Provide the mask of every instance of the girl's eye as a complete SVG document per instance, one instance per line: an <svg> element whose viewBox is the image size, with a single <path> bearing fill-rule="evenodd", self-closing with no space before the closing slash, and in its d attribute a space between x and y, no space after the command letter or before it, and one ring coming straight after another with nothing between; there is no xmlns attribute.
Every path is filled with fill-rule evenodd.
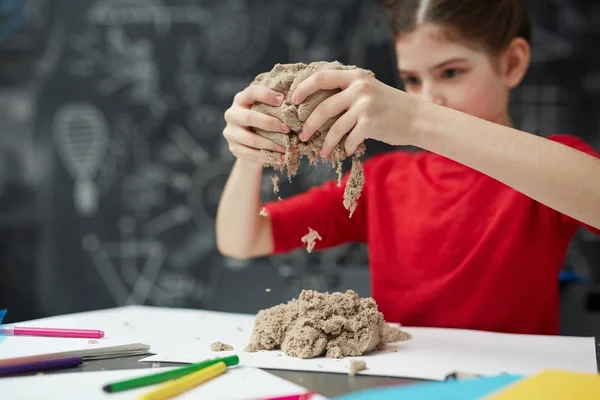
<svg viewBox="0 0 600 400"><path fill-rule="evenodd" d="M442 75L446 78L453 78L461 74L462 70L461 72L459 69L453 68L455 69L447 69L443 71Z"/></svg>
<svg viewBox="0 0 600 400"><path fill-rule="evenodd" d="M405 84L411 86L418 85L420 82L418 78L413 76L414 77L405 77L403 80Z"/></svg>

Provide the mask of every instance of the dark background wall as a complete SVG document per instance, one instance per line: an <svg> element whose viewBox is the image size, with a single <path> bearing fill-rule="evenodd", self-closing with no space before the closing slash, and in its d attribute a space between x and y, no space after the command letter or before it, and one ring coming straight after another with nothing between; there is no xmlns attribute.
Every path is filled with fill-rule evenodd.
<svg viewBox="0 0 600 400"><path fill-rule="evenodd" d="M295 297L303 287L332 291L351 288L368 295L367 250L361 245L346 245L310 256L302 250L286 256L243 262L222 258L215 249L214 220L219 195L233 162L221 134L224 125L223 114L234 94L276 63L337 60L373 70L380 80L398 87L392 41L378 1L356 0L161 0L0 0L0 304L10 308L9 317L16 319L131 304L209 308L248 312ZM597 45L600 34L600 3L594 1L530 0L535 22L532 68L521 88L514 94L513 115L519 128L542 135L559 132L577 134L600 150L600 53ZM582 231L573 243L565 266L599 283L600 239ZM283 198L335 176L325 164L320 169L304 168L292 184L282 183ZM584 313L587 286L570 306ZM263 198L274 199L268 174L264 181ZM369 142L369 154L389 150L385 145Z"/></svg>

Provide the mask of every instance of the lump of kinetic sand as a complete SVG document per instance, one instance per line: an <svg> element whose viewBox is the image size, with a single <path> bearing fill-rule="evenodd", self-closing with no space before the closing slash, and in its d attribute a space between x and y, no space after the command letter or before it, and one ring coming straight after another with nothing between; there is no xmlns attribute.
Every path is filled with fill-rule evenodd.
<svg viewBox="0 0 600 400"><path fill-rule="evenodd" d="M316 231L309 227L309 231L306 235L301 238L302 243L306 243L307 245L307 252L310 253L314 248L316 244L316 240L322 240L322 238L317 231Z"/></svg>
<svg viewBox="0 0 600 400"><path fill-rule="evenodd" d="M287 303L278 305L258 312L252 334L246 351L251 352L266 350L281 349L286 355L302 358L312 358L324 355L331 358L341 358L345 356L358 356L384 347L383 335L386 324L373 298L360 298L354 291L349 290L344 293L320 293L310 290L303 290L298 299L294 299Z"/></svg>
<svg viewBox="0 0 600 400"><path fill-rule="evenodd" d="M413 337L407 332L403 331L399 328L391 326L386 324L383 331L383 341L386 343L392 343L396 342L405 341L410 339Z"/></svg>
<svg viewBox="0 0 600 400"><path fill-rule="evenodd" d="M271 166L281 171L286 167L289 181L297 173L301 158L305 155L309 160L311 165L316 165L318 160L329 161L338 173L338 187L341 183L342 171L342 161L347 158L344 148L345 136L336 146L330 156L322 159L319 154L327 133L339 116L334 117L327 121L307 142L303 142L299 139L298 135L304 123L312 112L321 102L340 91L339 89L331 90L321 90L311 95L300 105L292 104L291 95L299 84L314 73L325 70L344 70L359 69L354 66L344 65L338 62L325 62L321 61L308 64L301 63L291 64L276 64L271 71L257 75L253 83L265 86L284 94L286 98L281 106L277 107L261 103L255 103L251 108L279 119L291 128L291 133L270 132L255 128L256 133L273 141L285 147L285 163L281 163L281 156L277 153L266 150L262 150L264 156L267 161L267 166ZM346 209L350 210L350 217L355 210L364 184L364 174L362 164L358 158L365 152L365 145L361 143L353 155L351 172L345 188L343 203ZM370 75L375 76L371 71L363 70Z"/></svg>
<svg viewBox="0 0 600 400"><path fill-rule="evenodd" d="M211 351L217 352L226 351L231 351L234 349L233 346L229 345L219 341L218 341L211 344Z"/></svg>
<svg viewBox="0 0 600 400"><path fill-rule="evenodd" d="M366 362L363 360L350 360L349 364L349 368L348 375L353 376L358 372L366 369L367 367Z"/></svg>

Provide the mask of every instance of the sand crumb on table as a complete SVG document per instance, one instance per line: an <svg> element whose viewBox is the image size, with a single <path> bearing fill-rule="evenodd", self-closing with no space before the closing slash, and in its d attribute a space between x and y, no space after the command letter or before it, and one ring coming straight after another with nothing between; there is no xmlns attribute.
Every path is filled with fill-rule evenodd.
<svg viewBox="0 0 600 400"><path fill-rule="evenodd" d="M349 363L349 368L348 375L353 376L358 372L366 369L367 367L366 361L362 360L350 360Z"/></svg>
<svg viewBox="0 0 600 400"><path fill-rule="evenodd" d="M216 341L218 342L213 342L211 345L211 351L219 352L222 351L231 351L234 349L231 345L223 343L224 342Z"/></svg>

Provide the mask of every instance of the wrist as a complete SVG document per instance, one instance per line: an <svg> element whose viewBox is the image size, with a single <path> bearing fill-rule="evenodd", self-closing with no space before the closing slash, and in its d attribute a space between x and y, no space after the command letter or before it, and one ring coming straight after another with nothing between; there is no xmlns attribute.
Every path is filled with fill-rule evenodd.
<svg viewBox="0 0 600 400"><path fill-rule="evenodd" d="M408 131L411 132L411 145L419 147L424 149L428 149L434 133L435 129L437 113L436 107L441 107L437 105L420 100L414 102L410 118Z"/></svg>
<svg viewBox="0 0 600 400"><path fill-rule="evenodd" d="M242 170L246 171L250 173L262 174L263 168L264 170L264 166L262 163L241 159L238 158L235 163L238 168Z"/></svg>

